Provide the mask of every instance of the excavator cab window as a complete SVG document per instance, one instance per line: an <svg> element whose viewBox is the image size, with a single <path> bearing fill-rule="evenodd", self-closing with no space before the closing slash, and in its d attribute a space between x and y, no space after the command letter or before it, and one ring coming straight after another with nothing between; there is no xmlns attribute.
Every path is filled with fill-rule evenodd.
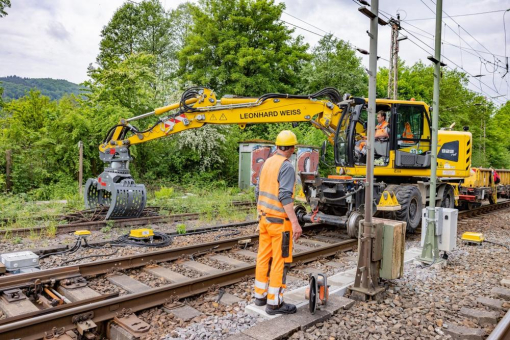
<svg viewBox="0 0 510 340"><path fill-rule="evenodd" d="M422 168L430 166L430 147L431 143L430 136L430 126L428 116L425 108L421 105L397 105L394 110L396 119L393 123L393 127L396 132L395 139L396 166L407 168Z"/></svg>

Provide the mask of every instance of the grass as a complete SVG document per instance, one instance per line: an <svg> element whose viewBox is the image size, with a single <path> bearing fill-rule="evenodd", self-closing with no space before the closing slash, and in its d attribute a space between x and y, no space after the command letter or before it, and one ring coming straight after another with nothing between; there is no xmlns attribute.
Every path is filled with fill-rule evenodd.
<svg viewBox="0 0 510 340"><path fill-rule="evenodd" d="M171 214L186 213L201 213L201 221L208 222L222 220L226 220L233 221L245 219L247 211L240 212L238 207L234 206L231 202L238 201L247 201L254 202L254 195L252 190L248 191L241 191L235 187L201 187L191 186L186 188L176 188L171 191L165 188L167 192L171 192L171 195L156 195L148 200L148 205L159 206L162 212Z"/></svg>
<svg viewBox="0 0 510 340"><path fill-rule="evenodd" d="M232 201L249 201L254 202L253 190L241 191L237 188L224 185L215 186L210 184L206 186L200 185L181 187L173 187L169 185L155 188L149 192L147 206L159 206L161 215L184 213L200 213L202 221L209 223L213 221L224 222L242 221L252 212L255 219L255 208L250 211L239 211L238 207L233 206ZM58 225L56 217L72 211L84 209L83 199L73 187L68 190L61 190L50 197L44 197L49 202L38 204L35 198L40 198L36 195L28 194L0 194L0 229L31 228L45 226L46 230L42 233L33 231L30 236L31 240L43 237L53 238L56 234ZM101 231L105 233L110 232L113 226L113 222L109 222ZM59 203L58 200L67 200L66 204ZM6 239L14 236L6 235Z"/></svg>

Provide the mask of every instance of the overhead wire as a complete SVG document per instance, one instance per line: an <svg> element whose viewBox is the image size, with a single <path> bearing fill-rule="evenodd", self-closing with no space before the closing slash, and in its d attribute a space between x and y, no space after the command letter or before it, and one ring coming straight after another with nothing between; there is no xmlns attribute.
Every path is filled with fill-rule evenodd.
<svg viewBox="0 0 510 340"><path fill-rule="evenodd" d="M284 20L280 19L280 21L284 23L295 27L308 32L314 34L323 38L326 36L302 27L298 25L288 22ZM329 33L311 24L307 23L307 22L289 14L285 12L283 12L290 16L302 22L318 29L328 34L332 34L334 36L332 33ZM380 56L376 57L389 63L389 60ZM351 46L355 49L360 49L359 47L352 45Z"/></svg>
<svg viewBox="0 0 510 340"><path fill-rule="evenodd" d="M407 30L403 28L407 32L416 39L431 50L432 51L429 51L425 49L414 41L408 37L408 40L428 54L432 52L434 52L434 48L430 46L426 43ZM441 54L441 56L453 64L457 67L461 69L467 74L472 77L473 77L473 75L459 65L454 62L443 54ZM499 94L496 89L492 89L491 87L480 80L479 80L481 84L482 84L488 88ZM492 98L492 96L482 90L480 91L486 94L490 97ZM468 80L471 84L477 86L471 82L472 81L468 79Z"/></svg>
<svg viewBox="0 0 510 340"><path fill-rule="evenodd" d="M504 68L498 65L499 59L489 50L475 38L464 28L453 19L449 18L458 25L459 29L459 33L455 32L445 21L446 28L447 27L458 36L462 44L462 40L474 51L475 51L480 59L481 64L482 63L482 59L485 66L487 72L493 74L493 81L494 89L484 83L480 79L480 83L483 84L495 92L499 95L500 94L494 80L494 73L497 71L498 67ZM479 53L464 39L460 35L460 27L463 30L491 54L492 54L494 59L494 64L485 58ZM419 0L434 14L436 14L434 10L429 7L423 0ZM463 68L463 64L462 66L455 64L456 66L460 68L467 73L472 76L472 75ZM493 64L494 66L492 71L487 68L487 64ZM462 46L458 46L461 53L461 65L462 63ZM430 48L430 46L422 41L414 35L412 35L423 43ZM449 61L453 63L450 59L446 58L443 53L442 56L449 60ZM447 15L445 16L451 17L444 11L443 12ZM429 0L434 4L435 4L433 0ZM405 31L409 32L408 30Z"/></svg>
<svg viewBox="0 0 510 340"><path fill-rule="evenodd" d="M285 11L283 11L283 13L295 19L304 23L321 31L327 34L330 33L326 31L305 21L297 17L292 15L289 13Z"/></svg>
<svg viewBox="0 0 510 340"><path fill-rule="evenodd" d="M508 10L506 9L502 10L498 10L483 12L473 13L467 14L453 15L449 17L462 17L480 15L494 13L506 11ZM434 17L432 18L424 18L410 19L406 19L406 21L417 21L428 20L432 20L437 19Z"/></svg>

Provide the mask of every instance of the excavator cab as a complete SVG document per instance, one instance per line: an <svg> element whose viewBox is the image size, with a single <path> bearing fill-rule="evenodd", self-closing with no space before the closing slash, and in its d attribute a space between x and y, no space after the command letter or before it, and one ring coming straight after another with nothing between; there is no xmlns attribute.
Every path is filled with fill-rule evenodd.
<svg viewBox="0 0 510 340"><path fill-rule="evenodd" d="M430 116L424 104L420 102L413 102L382 100L377 100L376 112L385 112L389 138L375 138L374 145L374 165L378 168L392 169L397 168L419 168L424 169L430 167L430 149L431 145ZM340 119L335 136L335 157L336 165L343 168L348 168L347 173L362 175L357 169L365 169L366 163L366 153L365 148L367 132L367 104L363 102L356 105Z"/></svg>

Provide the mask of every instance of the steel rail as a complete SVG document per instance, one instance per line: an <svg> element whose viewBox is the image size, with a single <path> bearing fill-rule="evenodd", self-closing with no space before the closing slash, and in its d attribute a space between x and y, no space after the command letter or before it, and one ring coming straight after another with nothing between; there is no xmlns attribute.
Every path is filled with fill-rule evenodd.
<svg viewBox="0 0 510 340"><path fill-rule="evenodd" d="M509 310L496 326L487 339L488 340L506 340L510 339L510 310Z"/></svg>
<svg viewBox="0 0 510 340"><path fill-rule="evenodd" d="M69 233L79 230L86 229L92 231L96 231L112 223L114 228L118 228L130 226L146 225L152 223L169 223L182 221L199 218L202 214L200 213L185 213L181 214L176 214L165 216L150 216L127 219L113 220L107 220L84 222L57 225L57 234ZM44 233L47 229L46 227L35 227L32 228L0 229L0 236L22 236L22 237L31 235ZM252 208L248 204L244 205L246 204L239 204L243 208L239 208L240 211L248 211Z"/></svg>
<svg viewBox="0 0 510 340"><path fill-rule="evenodd" d="M134 312L161 305L175 297L184 298L205 292L213 285L224 286L236 283L254 275L255 265L249 265L217 274L201 277L184 283L174 284L152 289L139 293L131 294L83 306L73 308L46 315L19 321L0 326L1 339L15 339L32 340L44 338L45 332L49 331L54 327L60 328L64 326L66 330L76 329L76 325L73 322L73 317L87 313L92 313L92 319L96 324L114 318L119 311L130 308ZM293 265L299 262L309 262L325 256L331 256L337 252L352 249L357 245L357 239L351 239L303 252L295 255Z"/></svg>

